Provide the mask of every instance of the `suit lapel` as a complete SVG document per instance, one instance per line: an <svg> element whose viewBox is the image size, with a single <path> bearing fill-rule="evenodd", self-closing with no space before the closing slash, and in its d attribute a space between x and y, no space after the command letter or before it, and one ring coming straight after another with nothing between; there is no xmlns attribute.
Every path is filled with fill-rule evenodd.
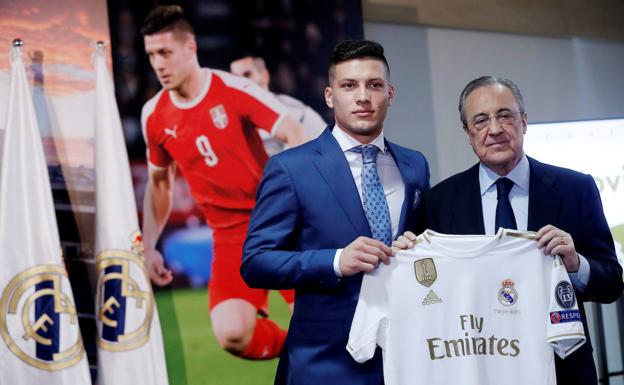
<svg viewBox="0 0 624 385"><path fill-rule="evenodd" d="M528 215L527 230L532 231L536 231L545 225L553 222L553 218L558 218L560 209L560 200L551 198L556 196L554 189L555 180L554 176L547 172L541 163L529 157L530 171L529 200Z"/></svg>
<svg viewBox="0 0 624 385"><path fill-rule="evenodd" d="M314 162L315 166L333 193L335 198L349 219L356 233L360 235L371 236L370 228L366 219L364 210L362 206L360 197L347 161L340 147L334 138L330 130L326 129L317 140L317 151L319 155Z"/></svg>
<svg viewBox="0 0 624 385"><path fill-rule="evenodd" d="M386 140L385 143L395 161L400 173L405 187L405 193L398 228L398 234L402 234L406 230L405 228L408 214L413 208L417 182L414 167L411 166L403 151L397 146Z"/></svg>
<svg viewBox="0 0 624 385"><path fill-rule="evenodd" d="M453 222L455 225L455 232L462 234L485 234L483 218L483 213L479 179L479 163L478 163L461 174L461 180L456 185L456 190L451 203L453 208L452 212L454 217Z"/></svg>

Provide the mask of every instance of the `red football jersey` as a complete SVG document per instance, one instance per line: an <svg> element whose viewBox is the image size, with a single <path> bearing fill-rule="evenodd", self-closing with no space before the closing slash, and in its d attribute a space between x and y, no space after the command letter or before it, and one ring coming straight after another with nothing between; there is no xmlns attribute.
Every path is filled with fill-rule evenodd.
<svg viewBox="0 0 624 385"><path fill-rule="evenodd" d="M270 133L287 113L285 108L273 95L247 80L222 71L204 69L207 73L207 80L199 96L191 102L183 103L166 90L162 90L143 106L142 121L147 147L147 156L151 167L166 168L173 160L186 177L192 194L197 202L204 210L208 224L215 229L227 227L247 221L255 202L255 195L267 157L257 131L258 127Z"/></svg>

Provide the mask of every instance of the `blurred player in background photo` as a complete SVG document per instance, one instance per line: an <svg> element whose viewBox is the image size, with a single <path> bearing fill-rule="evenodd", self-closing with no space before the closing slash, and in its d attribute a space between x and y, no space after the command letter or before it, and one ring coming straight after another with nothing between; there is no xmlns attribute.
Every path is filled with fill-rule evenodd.
<svg viewBox="0 0 624 385"><path fill-rule="evenodd" d="M213 257L209 290L209 307L213 330L219 345L234 355L249 359L270 359L279 355L287 332L267 317L267 291L248 288L239 275L243 244L257 188L267 156L257 130L261 129L290 147L300 144L304 137L303 127L287 114L287 109L273 95L247 80L222 71L199 67L194 30L179 6L157 6L146 18L140 33L144 36L145 51L163 89L144 105L141 118L147 147L148 179L144 202L143 233L146 259L150 277L156 285L163 286L172 282L172 272L164 266L164 259L155 246L171 211L173 180L176 166L180 168L188 183L193 197L203 210L207 223L213 230ZM294 301L292 290L281 293L290 305Z"/></svg>
<svg viewBox="0 0 624 385"><path fill-rule="evenodd" d="M312 139L317 138L327 125L321 116L310 107L299 100L291 96L283 94L275 94L275 97L287 107L289 115L304 126L306 139ZM268 70L264 59L251 53L241 55L230 63L230 72L235 75L247 78L266 90L269 90L270 78L270 74ZM263 131L259 131L264 143L265 149L270 156L284 149L283 143L272 138Z"/></svg>

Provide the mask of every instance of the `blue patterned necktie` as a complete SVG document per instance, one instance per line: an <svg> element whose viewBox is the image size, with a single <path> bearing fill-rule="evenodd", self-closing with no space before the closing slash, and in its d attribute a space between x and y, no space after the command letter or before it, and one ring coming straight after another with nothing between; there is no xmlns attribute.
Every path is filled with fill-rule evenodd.
<svg viewBox="0 0 624 385"><path fill-rule="evenodd" d="M517 229L516 222L512 207L510 203L508 195L514 184L509 178L499 178L495 183L497 187L497 201L495 221L495 233L498 231L499 227L510 229Z"/></svg>
<svg viewBox="0 0 624 385"><path fill-rule="evenodd" d="M392 240L389 210L381 182L376 167L376 158L379 150L375 145L357 146L350 151L362 154L362 188L364 204L364 209L371 231L373 238L390 246Z"/></svg>

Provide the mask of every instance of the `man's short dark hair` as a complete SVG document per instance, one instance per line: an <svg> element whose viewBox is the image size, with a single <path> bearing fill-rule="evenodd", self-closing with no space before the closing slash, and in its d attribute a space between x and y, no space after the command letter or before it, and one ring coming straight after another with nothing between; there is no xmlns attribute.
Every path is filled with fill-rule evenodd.
<svg viewBox="0 0 624 385"><path fill-rule="evenodd" d="M344 40L336 45L331 55L329 69L329 79L331 83L333 72L336 65L342 62L356 59L369 58L375 59L383 62L388 74L390 73L389 66L385 56L383 47L379 43L369 40Z"/></svg>
<svg viewBox="0 0 624 385"><path fill-rule="evenodd" d="M194 36L194 31L192 26L185 16L182 7L177 5L162 5L155 8L148 14L144 20L142 27L140 31L143 36L151 35L157 33L170 31L188 33Z"/></svg>
<svg viewBox="0 0 624 385"><path fill-rule="evenodd" d="M251 58L254 63L258 69L263 69L267 68L266 62L263 57L263 56L259 51L248 49L243 49L237 51L231 58L230 63L237 61L242 59Z"/></svg>
<svg viewBox="0 0 624 385"><path fill-rule="evenodd" d="M460 114L460 119L465 130L467 127L467 120L465 108L467 97L474 91L482 87L494 85L500 85L509 89L516 100L521 114L525 112L525 104L521 93L517 85L512 81L503 77L483 76L469 82L465 87L461 93L458 107Z"/></svg>

